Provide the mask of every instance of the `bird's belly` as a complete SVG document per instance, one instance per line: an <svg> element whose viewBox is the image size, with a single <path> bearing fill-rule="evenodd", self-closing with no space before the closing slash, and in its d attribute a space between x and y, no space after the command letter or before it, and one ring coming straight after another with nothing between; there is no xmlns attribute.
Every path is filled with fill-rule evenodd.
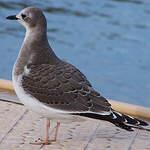
<svg viewBox="0 0 150 150"><path fill-rule="evenodd" d="M21 74L20 77L17 78L13 77L13 84L17 95L20 101L29 109L37 113L42 116L51 119L49 120L57 121L65 123L77 121L83 121L86 119L80 116L78 116L70 115L68 111L68 113L60 110L55 109L45 105L45 104L42 103L34 97L29 94L27 94L24 90L21 85Z"/></svg>

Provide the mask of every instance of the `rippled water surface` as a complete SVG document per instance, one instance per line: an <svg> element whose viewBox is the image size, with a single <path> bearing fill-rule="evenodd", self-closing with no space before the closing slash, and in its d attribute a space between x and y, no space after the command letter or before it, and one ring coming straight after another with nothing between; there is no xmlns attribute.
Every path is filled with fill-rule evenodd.
<svg viewBox="0 0 150 150"><path fill-rule="evenodd" d="M0 78L11 79L11 72L13 65L18 53L25 34L25 30L21 25L14 21L10 21L5 19L6 16L16 14L23 8L31 5L39 7L43 10L47 18L48 24L48 35L49 41L56 54L61 58L73 64L81 70L85 74L96 89L102 93L105 97L126 102L150 107L150 28L150 1L142 0L40 0L42 1L34 0L1 0L0 3L0 68Z"/></svg>

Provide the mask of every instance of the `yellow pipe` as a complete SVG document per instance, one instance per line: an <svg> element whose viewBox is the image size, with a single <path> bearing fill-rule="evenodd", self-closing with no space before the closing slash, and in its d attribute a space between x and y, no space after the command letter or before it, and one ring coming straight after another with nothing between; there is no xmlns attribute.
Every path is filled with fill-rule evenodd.
<svg viewBox="0 0 150 150"><path fill-rule="evenodd" d="M139 106L135 105L122 102L115 101L113 100L109 100L109 101L111 104L113 109L121 113L126 114L133 116L137 118L140 118L146 120L150 120L150 108L142 107L144 106Z"/></svg>
<svg viewBox="0 0 150 150"><path fill-rule="evenodd" d="M111 104L113 109L121 113L127 114L135 117L147 120L150 120L150 108L148 108L144 107L131 104L120 102L112 100L109 100L109 101ZM14 93L15 93L12 82L8 80L0 79L0 90L3 91Z"/></svg>
<svg viewBox="0 0 150 150"><path fill-rule="evenodd" d="M14 90L12 82L9 80L0 79L0 90L3 91L14 93L15 93L15 90Z"/></svg>

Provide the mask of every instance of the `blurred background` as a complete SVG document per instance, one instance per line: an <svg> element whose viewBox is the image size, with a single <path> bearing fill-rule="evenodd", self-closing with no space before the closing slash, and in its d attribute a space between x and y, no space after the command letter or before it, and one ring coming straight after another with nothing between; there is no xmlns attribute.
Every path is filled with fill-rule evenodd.
<svg viewBox="0 0 150 150"><path fill-rule="evenodd" d="M19 13L19 11L28 6L35 6L41 8L46 16L48 23L48 38L51 46L60 58L71 63L81 70L87 77L92 84L94 88L107 98L144 106L150 107L150 28L150 1L144 0L69 0L0 0L0 78L9 79L11 80L11 76L12 68L21 46L25 33L25 29L18 23L14 21L10 21L5 19L7 15L13 15Z"/></svg>

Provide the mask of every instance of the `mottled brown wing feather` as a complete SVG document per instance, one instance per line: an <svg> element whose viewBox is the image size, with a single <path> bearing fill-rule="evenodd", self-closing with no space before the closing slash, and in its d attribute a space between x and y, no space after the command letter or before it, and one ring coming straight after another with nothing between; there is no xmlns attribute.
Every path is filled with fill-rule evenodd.
<svg viewBox="0 0 150 150"><path fill-rule="evenodd" d="M44 104L57 109L67 111L77 111L81 112L86 111L100 112L105 111L109 111L111 107L107 100L94 90L91 85L87 79L80 71L70 64L64 62L60 63L56 65L43 64L39 65L28 65L27 67L30 71L28 75L23 75L22 80L22 85L25 91L31 95Z"/></svg>

